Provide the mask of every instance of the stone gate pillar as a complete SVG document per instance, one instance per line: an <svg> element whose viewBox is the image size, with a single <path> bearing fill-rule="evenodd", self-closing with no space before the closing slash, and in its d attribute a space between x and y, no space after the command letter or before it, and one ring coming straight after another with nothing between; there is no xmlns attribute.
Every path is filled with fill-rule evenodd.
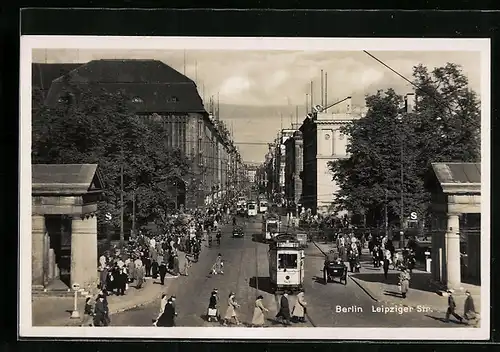
<svg viewBox="0 0 500 352"><path fill-rule="evenodd" d="M451 289L458 289L461 285L461 273L460 250L459 220L458 214L450 213L448 215L446 238L446 275L447 287Z"/></svg>
<svg viewBox="0 0 500 352"><path fill-rule="evenodd" d="M78 283L83 290L87 289L88 285L92 285L98 281L97 262L98 264L97 249L97 217L94 215L75 215L72 219L71 252L71 285Z"/></svg>
<svg viewBox="0 0 500 352"><path fill-rule="evenodd" d="M46 250L44 238L46 233L45 220L45 215L37 215L33 214L32 217L32 285L37 286L44 286L45 280L45 259L46 261L45 250Z"/></svg>

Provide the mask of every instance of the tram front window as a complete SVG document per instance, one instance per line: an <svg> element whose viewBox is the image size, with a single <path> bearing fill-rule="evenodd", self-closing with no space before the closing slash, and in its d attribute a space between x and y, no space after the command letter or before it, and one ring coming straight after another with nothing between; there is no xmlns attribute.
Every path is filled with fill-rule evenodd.
<svg viewBox="0 0 500 352"><path fill-rule="evenodd" d="M277 231L277 224L275 223L271 223L267 224L267 231L270 233L276 233Z"/></svg>
<svg viewBox="0 0 500 352"><path fill-rule="evenodd" d="M278 268L280 269L293 268L297 268L297 254L279 254L278 258L279 262Z"/></svg>

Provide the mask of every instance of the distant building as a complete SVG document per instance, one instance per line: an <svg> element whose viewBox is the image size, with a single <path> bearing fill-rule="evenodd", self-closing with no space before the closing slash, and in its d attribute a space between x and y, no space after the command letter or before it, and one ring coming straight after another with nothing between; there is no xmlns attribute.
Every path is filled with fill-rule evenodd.
<svg viewBox="0 0 500 352"><path fill-rule="evenodd" d="M63 100L62 93L67 80L61 75L57 76L56 71L67 70L67 78L77 85L90 87L99 95L102 88L110 92L123 91L131 100L132 105L139 116L165 121L165 141L168 146L179 150L193 162L193 176L182 175L182 182L176 182L180 194L176 204L191 207L205 203L209 199L222 194L232 187L229 182L236 182L237 177L228 173L235 173L241 160L237 151L231 144L227 137L222 134L215 118L211 117L205 108L194 81L159 60L93 60L87 63L79 65L69 65L33 64L33 81L41 84L46 92L46 104L53 106ZM50 79L50 88L46 88ZM43 77L39 81L36 76Z"/></svg>
<svg viewBox="0 0 500 352"><path fill-rule="evenodd" d="M257 177L257 170L258 170L257 166L251 165L249 165L247 166L248 170L248 178L249 182L253 185L255 184L257 180L256 175Z"/></svg>
<svg viewBox="0 0 500 352"><path fill-rule="evenodd" d="M288 138L285 142L286 165L285 166L285 198L291 211L297 210L302 201L302 178L301 180L303 169L303 147L302 132L296 129L291 138Z"/></svg>
<svg viewBox="0 0 500 352"><path fill-rule="evenodd" d="M315 213L325 213L329 211L334 201L334 194L339 190L338 186L332 179L333 176L328 166L328 162L348 157L347 153L348 137L340 131L341 127L355 120L361 118L361 115L352 113L350 97L345 102L344 113L315 113L310 117L306 117L300 129L303 136L303 192L302 196L303 200L303 205L306 209L310 208Z"/></svg>
<svg viewBox="0 0 500 352"><path fill-rule="evenodd" d="M285 189L285 177L286 155L285 156L286 149L285 142L291 137L295 131L294 129L282 129L278 135L275 141L274 160L274 170L275 174L274 177L276 181L274 185L273 193L279 198L282 199L281 203L284 203Z"/></svg>

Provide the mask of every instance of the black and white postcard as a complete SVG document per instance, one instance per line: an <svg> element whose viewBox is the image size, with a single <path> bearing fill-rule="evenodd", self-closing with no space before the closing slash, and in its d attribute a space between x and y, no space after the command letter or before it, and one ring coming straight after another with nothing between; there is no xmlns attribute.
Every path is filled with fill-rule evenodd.
<svg viewBox="0 0 500 352"><path fill-rule="evenodd" d="M483 340L489 338L490 312L490 43L488 39L388 39L21 36L20 193L20 336L31 337L305 340L315 339L426 340Z"/></svg>

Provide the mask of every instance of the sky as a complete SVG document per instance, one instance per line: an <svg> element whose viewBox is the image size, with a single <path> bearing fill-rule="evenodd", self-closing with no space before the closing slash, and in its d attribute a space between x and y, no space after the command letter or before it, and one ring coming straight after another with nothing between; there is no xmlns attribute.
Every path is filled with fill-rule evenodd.
<svg viewBox="0 0 500 352"><path fill-rule="evenodd" d="M351 95L354 109L363 107L365 95L374 93L380 89L394 88L401 95L411 92L413 86L362 51L278 51L164 50L149 50L33 49L33 62L45 63L83 63L96 59L153 59L160 60L194 80L197 84L200 95L207 102L210 96L219 96L220 106L220 116L234 133L234 139L245 161L260 162L264 160L268 142L272 142L281 128L288 128L295 121L298 106L298 120L302 121L305 114L306 94L310 94L311 81L313 81L313 104L321 103L321 69L328 75L327 97L329 104ZM369 51L376 57L410 80L413 67L421 63L430 69L443 66L448 62L459 64L468 78L470 87L480 95L480 53L472 51Z"/></svg>

